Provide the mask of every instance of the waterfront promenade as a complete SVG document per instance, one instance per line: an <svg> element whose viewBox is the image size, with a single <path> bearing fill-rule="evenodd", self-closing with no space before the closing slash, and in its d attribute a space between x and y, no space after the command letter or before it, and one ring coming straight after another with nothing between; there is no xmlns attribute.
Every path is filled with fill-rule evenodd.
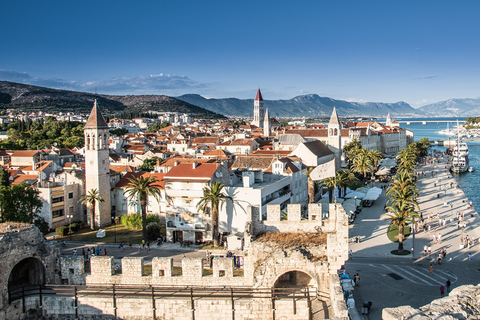
<svg viewBox="0 0 480 320"><path fill-rule="evenodd" d="M470 252L472 260L480 260L480 247L479 243L480 229L480 218L474 207L470 207L469 200L460 188L456 188L456 182L451 173L446 168L447 156L435 163L417 166L416 171L426 173L426 178L422 175L417 182L419 193L418 201L423 218L430 227L430 231L424 231L421 227L419 232L415 234L415 244L412 235L404 241L404 249L409 250L414 247L414 259L432 259L424 256L423 250L425 245L432 247L432 257L444 247L447 251L446 261L456 261L467 260ZM387 257L403 259L412 259L412 255L406 256L396 256L389 253L399 245L390 241L386 235L389 222L379 218L384 212L384 208L387 198L384 191L380 197L372 207L364 208L350 228L350 242L349 249L353 251L353 257ZM461 247L461 239L468 235L469 238L475 237L475 245L469 249ZM464 217L460 224L465 224L465 228L459 228L457 221L457 212L464 212ZM434 243L433 234L441 234L441 242ZM445 226L439 226L438 216L445 221ZM355 244L354 240L358 235L360 242ZM384 183L377 183L376 186L386 185Z"/></svg>

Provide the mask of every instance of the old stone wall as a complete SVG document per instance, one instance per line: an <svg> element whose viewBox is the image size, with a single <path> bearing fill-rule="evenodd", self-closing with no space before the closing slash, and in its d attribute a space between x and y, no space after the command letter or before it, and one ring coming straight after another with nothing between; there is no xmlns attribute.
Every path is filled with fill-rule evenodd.
<svg viewBox="0 0 480 320"><path fill-rule="evenodd" d="M295 313L292 299L275 300L275 309L272 308L272 302L270 298L246 299L235 299L233 307L231 300L225 299L203 298L194 298L193 305L190 299L155 298L155 314L156 318L167 320L188 320L192 319L201 320L219 320L232 319L232 314L236 314L234 318L247 320L266 319L302 320L309 319L309 312L308 305L305 299L297 300ZM130 297L116 297L115 304L118 318L128 320L152 319L154 314L153 304L150 297L142 297L138 298ZM78 295L78 319L114 319L114 302L112 297L89 297ZM42 300L43 308L43 315L52 319L63 319L75 316L75 303L73 297L61 296L44 296ZM12 304L4 315L4 319L14 320L23 319L22 306L22 301L18 300ZM39 297L26 297L26 310L37 309L40 305Z"/></svg>
<svg viewBox="0 0 480 320"><path fill-rule="evenodd" d="M229 286L238 287L251 285L251 280L244 276L234 276L234 269L233 258L217 258L213 259L213 275L203 275L204 263L204 258L189 258L187 257L182 259L182 274L177 276L173 274L173 259L157 257L153 258L152 263L152 271L151 275L145 275L144 270L144 262L143 258L135 257L126 257L121 260L122 268L122 274L115 275L113 267L113 257L107 256L95 256L91 258L91 274L86 277L86 284L114 284L129 285L133 284L137 285L178 286Z"/></svg>
<svg viewBox="0 0 480 320"><path fill-rule="evenodd" d="M0 224L0 270L3 270L0 274L0 311L8 306L8 286L10 274L16 265L27 259L34 259L40 267L38 271L42 274L36 275L40 281L47 283L56 284L60 284L60 271L58 259L59 255L59 248L53 243L46 241L37 227L29 224L8 223Z"/></svg>
<svg viewBox="0 0 480 320"><path fill-rule="evenodd" d="M85 265L83 256L64 256L60 258L60 262L61 278L63 284L76 285L81 285L85 284L85 274L84 267Z"/></svg>

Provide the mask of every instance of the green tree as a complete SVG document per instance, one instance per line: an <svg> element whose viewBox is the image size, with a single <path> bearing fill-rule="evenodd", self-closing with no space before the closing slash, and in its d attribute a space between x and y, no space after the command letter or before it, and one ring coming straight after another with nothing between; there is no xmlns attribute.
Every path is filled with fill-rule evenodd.
<svg viewBox="0 0 480 320"><path fill-rule="evenodd" d="M0 186L0 193L1 219L3 222L8 221L13 221L29 223L33 223L35 219L38 215L43 204L39 197L39 191L33 188L30 184L23 183L18 185L4 186Z"/></svg>
<svg viewBox="0 0 480 320"><path fill-rule="evenodd" d="M322 180L321 181L325 187L326 186L328 191L329 197L329 203L332 203L333 201L333 189L334 191L337 185L336 183L336 179L334 177L330 177Z"/></svg>
<svg viewBox="0 0 480 320"><path fill-rule="evenodd" d="M413 207L405 202L398 202L391 206L386 207L387 213L383 214L382 217L387 220L390 220L391 224L392 224L398 227L398 236L397 234L398 242L398 247L397 252L400 254L404 254L403 241L405 238L404 234L404 230L405 226L409 223L416 224L415 220L419 217L418 213L415 211Z"/></svg>
<svg viewBox="0 0 480 320"><path fill-rule="evenodd" d="M337 171L336 174L337 186L343 189L343 196L345 196L346 195L347 187L349 187L358 180L353 173L352 173L347 170ZM342 196L341 193L340 196Z"/></svg>
<svg viewBox="0 0 480 320"><path fill-rule="evenodd" d="M362 145L358 139L355 138L353 139L343 147L343 152L350 167L353 163L354 159L358 152L358 150L362 150Z"/></svg>
<svg viewBox="0 0 480 320"><path fill-rule="evenodd" d="M79 201L80 203L89 207L90 209L90 224L91 230L95 230L95 215L96 203L99 202L104 202L104 199L99 195L99 191L96 189L92 189L87 192L87 194L82 197Z"/></svg>
<svg viewBox="0 0 480 320"><path fill-rule="evenodd" d="M208 186L203 188L203 196L199 202L198 201L197 208L202 211L206 213L207 208L211 208L212 235L213 236L214 246L219 246L218 220L219 208L220 204L228 200L233 201L232 197L226 195L222 192L224 187L222 183L218 182L214 182L209 188Z"/></svg>
<svg viewBox="0 0 480 320"><path fill-rule="evenodd" d="M157 182L157 179L153 176L148 176L146 177L141 176L128 179L129 182L126 187L125 193L130 200L138 200L140 204L141 208L142 222L142 234L143 240L147 241L148 236L147 233L147 218L146 214L148 201L148 196L151 196L158 200L161 196L161 191L160 186Z"/></svg>
<svg viewBox="0 0 480 320"><path fill-rule="evenodd" d="M375 172L378 168L378 162L384 158L383 154L380 151L376 150L370 150L369 154L370 158L374 163Z"/></svg>
<svg viewBox="0 0 480 320"><path fill-rule="evenodd" d="M363 178L366 179L367 175L367 173L372 172L373 166L372 161L368 154L368 153L362 152L361 151L366 149L360 149L360 151L355 157L354 160L353 165L351 169L353 172L363 174Z"/></svg>
<svg viewBox="0 0 480 320"><path fill-rule="evenodd" d="M151 172L159 159L158 157L152 157L154 158L145 159L142 164L142 165L138 166L141 171Z"/></svg>

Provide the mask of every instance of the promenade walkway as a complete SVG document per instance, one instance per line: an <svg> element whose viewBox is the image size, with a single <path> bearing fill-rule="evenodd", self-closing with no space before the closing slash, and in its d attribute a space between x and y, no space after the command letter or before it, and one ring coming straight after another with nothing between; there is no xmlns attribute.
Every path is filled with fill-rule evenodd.
<svg viewBox="0 0 480 320"><path fill-rule="evenodd" d="M412 235L404 241L404 249L409 250L414 246L414 258L431 260L431 257L425 257L423 251L425 245L432 247L432 257L444 247L447 251L446 261L457 260L468 260L468 254L472 253L472 260L480 260L480 218L475 208L470 206L470 202L462 190L456 187L457 183L450 172L446 170L447 156L436 163L417 166L417 172L423 172L427 175L419 178L417 185L420 194L418 200L421 212L425 221L430 227L430 231L425 232L422 228L415 236L415 244ZM353 257L387 257L403 259L412 259L412 256L395 256L389 252L397 248L398 244L390 241L386 235L389 222L379 218L384 212L384 208L387 198L384 191L380 197L372 207L364 208L350 228L350 240L349 249L353 251ZM468 235L470 239L474 236L475 244L472 248L461 247L461 239ZM459 225L465 224L465 228L459 227L457 221L458 212L463 212L464 218ZM432 237L441 233L441 242L434 242ZM438 217L446 221L444 226L439 224ZM358 235L360 242L355 244L354 240ZM376 183L377 187L386 183Z"/></svg>

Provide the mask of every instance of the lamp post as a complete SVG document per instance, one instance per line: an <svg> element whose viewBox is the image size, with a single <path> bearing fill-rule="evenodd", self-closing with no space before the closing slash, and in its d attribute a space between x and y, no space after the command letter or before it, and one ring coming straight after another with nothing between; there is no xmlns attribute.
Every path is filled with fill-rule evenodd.
<svg viewBox="0 0 480 320"><path fill-rule="evenodd" d="M116 244L116 218L114 215L112 218L111 216L112 222L114 225L114 241Z"/></svg>
<svg viewBox="0 0 480 320"><path fill-rule="evenodd" d="M73 217L73 215L69 215L65 216L69 219L69 229L70 241L72 241L72 235L71 224L71 220Z"/></svg>

